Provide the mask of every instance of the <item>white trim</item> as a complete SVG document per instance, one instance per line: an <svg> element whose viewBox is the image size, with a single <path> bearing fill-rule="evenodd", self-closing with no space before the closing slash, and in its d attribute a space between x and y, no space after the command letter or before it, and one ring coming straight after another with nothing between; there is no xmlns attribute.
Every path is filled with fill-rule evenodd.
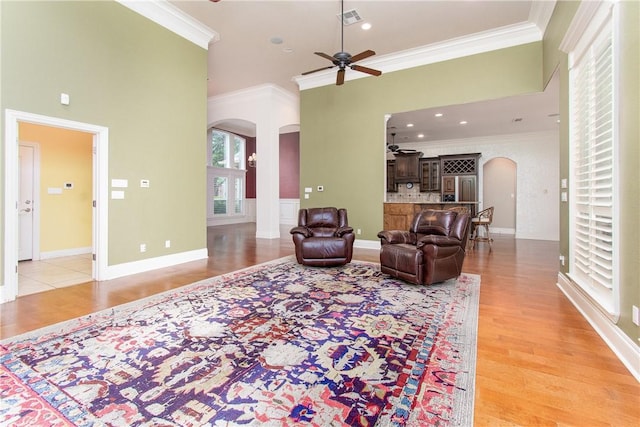
<svg viewBox="0 0 640 427"><path fill-rule="evenodd" d="M368 240L363 240L355 238L354 245L355 248L370 249L376 249L380 250L381 244L379 240L374 241Z"/></svg>
<svg viewBox="0 0 640 427"><path fill-rule="evenodd" d="M92 254L92 247L81 247L77 248L73 248L53 251L42 252L40 255L40 260L57 258L61 257L74 256L88 254Z"/></svg>
<svg viewBox="0 0 640 427"><path fill-rule="evenodd" d="M120 4L173 32L208 51L209 43L221 40L218 33L171 4L165 0L115 0Z"/></svg>
<svg viewBox="0 0 640 427"><path fill-rule="evenodd" d="M105 274L104 280L109 280L134 274L142 273L150 271L164 268L188 262L200 260L208 258L208 252L207 248L195 250L173 254L126 263L109 266Z"/></svg>
<svg viewBox="0 0 640 427"><path fill-rule="evenodd" d="M560 50L565 53L568 54L575 49L583 35L591 23L595 16L599 13L603 15L607 14L609 9L613 6L612 2L608 0L602 1L582 1L579 6L566 32L564 37L559 46Z"/></svg>
<svg viewBox="0 0 640 427"><path fill-rule="evenodd" d="M525 22L477 33L472 35L449 40L378 57L367 61L363 61L361 65L377 69L385 73L411 68L496 50L534 42L542 40L543 34L536 24L529 22ZM305 76L296 76L292 78L299 86L300 90L304 90L329 85L335 84L335 70L331 69L324 72L320 72ZM347 72L345 76L346 81L369 77L366 73Z"/></svg>
<svg viewBox="0 0 640 427"><path fill-rule="evenodd" d="M623 333L599 307L576 285L567 277L563 273L559 273L557 285L560 289L584 317L636 379L640 383L640 347L633 340Z"/></svg>
<svg viewBox="0 0 640 427"><path fill-rule="evenodd" d="M279 221L281 225L289 225L296 226L298 223L298 214L300 207L300 199L298 198L296 199L280 199L279 208Z"/></svg>
<svg viewBox="0 0 640 427"><path fill-rule="evenodd" d="M548 24L550 20L556 5L556 0L549 0L545 1L533 1L531 7L529 15L529 21L534 23L538 27L542 34L544 34L546 30Z"/></svg>
<svg viewBox="0 0 640 427"><path fill-rule="evenodd" d="M489 227L491 235L492 234L511 235L515 235L517 231L513 228L511 228ZM559 239L553 239L557 241Z"/></svg>
<svg viewBox="0 0 640 427"><path fill-rule="evenodd" d="M3 281L0 294L0 304L15 299L18 287L17 256L18 188L17 178L18 170L18 122L24 122L79 131L93 134L96 148L96 160L93 170L93 197L97 204L93 214L93 246L96 257L93 268L93 279L98 280L105 280L102 276L106 270L108 255L108 165L109 131L107 127L13 110L5 109L5 120L4 155L5 162L4 210L4 246Z"/></svg>

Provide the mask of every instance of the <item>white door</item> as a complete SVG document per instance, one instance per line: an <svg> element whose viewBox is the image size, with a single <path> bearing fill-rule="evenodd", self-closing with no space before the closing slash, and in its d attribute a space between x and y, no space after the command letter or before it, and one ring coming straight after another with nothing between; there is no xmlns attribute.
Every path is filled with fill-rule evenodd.
<svg viewBox="0 0 640 427"><path fill-rule="evenodd" d="M34 207L34 179L35 165L34 146L19 145L19 198L18 203L19 219L18 234L19 240L18 261L33 259Z"/></svg>

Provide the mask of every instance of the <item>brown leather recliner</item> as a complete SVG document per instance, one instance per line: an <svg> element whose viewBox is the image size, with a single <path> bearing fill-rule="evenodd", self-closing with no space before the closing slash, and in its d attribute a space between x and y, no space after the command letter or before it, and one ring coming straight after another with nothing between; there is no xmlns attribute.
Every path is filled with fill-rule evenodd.
<svg viewBox="0 0 640 427"><path fill-rule="evenodd" d="M342 208L327 207L323 208L316 208L300 209L298 216L298 226L290 230L295 246L295 252L298 263L311 266L330 266L343 265L351 262L355 237L352 227L348 227L347 210Z"/></svg>
<svg viewBox="0 0 640 427"><path fill-rule="evenodd" d="M415 215L409 230L392 230L379 232L378 236L381 240L380 263L382 272L403 280L416 284L431 284L458 277L461 273L470 226L470 214L446 210L423 210Z"/></svg>

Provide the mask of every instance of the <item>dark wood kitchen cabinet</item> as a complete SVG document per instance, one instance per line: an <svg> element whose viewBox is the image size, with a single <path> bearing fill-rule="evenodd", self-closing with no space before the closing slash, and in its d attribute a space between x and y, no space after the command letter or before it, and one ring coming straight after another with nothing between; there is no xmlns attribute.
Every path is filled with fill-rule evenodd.
<svg viewBox="0 0 640 427"><path fill-rule="evenodd" d="M420 160L420 192L435 192L440 191L440 158L424 158Z"/></svg>
<svg viewBox="0 0 640 427"><path fill-rule="evenodd" d="M422 155L422 152L413 152L409 153L397 152L395 154L395 183L420 182L420 159Z"/></svg>
<svg viewBox="0 0 640 427"><path fill-rule="evenodd" d="M387 160L387 177L386 175L387 183L387 192L397 192L398 190L397 184L395 180L395 170L396 166L395 164L395 160Z"/></svg>

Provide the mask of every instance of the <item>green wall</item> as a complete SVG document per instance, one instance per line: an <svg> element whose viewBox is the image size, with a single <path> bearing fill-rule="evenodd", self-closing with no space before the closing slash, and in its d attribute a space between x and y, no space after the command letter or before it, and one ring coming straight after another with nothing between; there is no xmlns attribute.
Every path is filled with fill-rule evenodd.
<svg viewBox="0 0 640 427"><path fill-rule="evenodd" d="M350 225L363 231L359 238L377 241L377 233L383 228L383 216L385 156L385 114L469 102L542 91L542 42L529 44L415 68L347 82L342 86L328 86L301 91L300 171L301 195L306 187L314 188L309 199L301 199L301 207L322 206L347 207ZM316 192L317 185L325 186L323 192Z"/></svg>
<svg viewBox="0 0 640 427"><path fill-rule="evenodd" d="M362 229L361 239L374 240L383 223L384 175L384 114L541 91L554 72L560 72L560 109L562 121L560 128L560 177L568 177L569 169L568 87L567 56L557 49L579 5L576 1L559 1L542 42L492 52L387 74L377 78L368 78L347 82L342 87L330 86L301 91L301 188L312 187L311 199L301 199L302 207L330 205L348 208L351 226ZM640 89L639 42L640 2L624 1L620 3L621 19L621 81L622 85L619 158L620 221L619 250L621 315L617 326L637 344L640 333L640 328L631 322L632 305L640 306L640 252L639 248L640 230L638 223L640 184ZM568 257L568 237L569 227L568 204L560 203L560 253ZM316 185L324 185L324 193L316 192ZM568 272L568 265L560 268L562 273Z"/></svg>
<svg viewBox="0 0 640 427"><path fill-rule="evenodd" d="M108 264L111 265L206 248L206 187L205 168L207 51L113 1L25 2L1 1L1 16L1 110L10 109L109 127L109 179L129 179L124 200L109 200ZM70 93L70 106L60 105L61 92ZM139 188L139 179L150 179L150 189ZM139 243L147 243L147 252L139 253ZM164 249L164 240L171 240L171 249Z"/></svg>

